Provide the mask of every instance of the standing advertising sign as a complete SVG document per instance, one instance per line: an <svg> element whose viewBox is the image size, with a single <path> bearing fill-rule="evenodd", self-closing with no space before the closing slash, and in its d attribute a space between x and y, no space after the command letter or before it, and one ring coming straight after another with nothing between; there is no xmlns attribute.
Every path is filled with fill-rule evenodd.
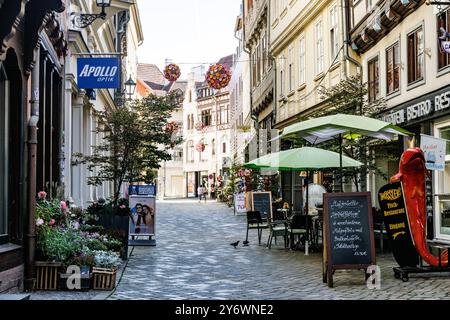
<svg viewBox="0 0 450 320"><path fill-rule="evenodd" d="M136 246L155 246L156 244L155 238L156 194L156 186L152 185L141 185L137 186L129 186L129 200L131 212L129 227L129 234L131 238L129 241L129 245Z"/></svg>
<svg viewBox="0 0 450 320"><path fill-rule="evenodd" d="M77 65L77 84L80 89L90 89L113 88L120 88L119 65L119 58L78 58Z"/></svg>
<svg viewBox="0 0 450 320"><path fill-rule="evenodd" d="M403 191L401 182L398 182L386 185L379 190L378 197L380 207L383 214L383 218L392 249L394 257L400 267L416 267L420 261L416 250L414 246L410 231Z"/></svg>
<svg viewBox="0 0 450 320"><path fill-rule="evenodd" d="M247 212L246 201L246 194L244 193L239 193L235 194L235 202L234 200L235 206L235 213L238 214L244 214Z"/></svg>

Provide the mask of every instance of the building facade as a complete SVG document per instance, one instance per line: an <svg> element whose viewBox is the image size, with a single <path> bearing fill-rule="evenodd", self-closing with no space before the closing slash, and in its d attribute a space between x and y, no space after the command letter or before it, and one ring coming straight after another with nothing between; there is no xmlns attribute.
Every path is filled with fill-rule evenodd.
<svg viewBox="0 0 450 320"><path fill-rule="evenodd" d="M450 56L440 48L438 37L442 35L440 28L449 31L449 6L428 6L422 1L383 1L376 6L368 7L362 2L355 5L353 11L355 25L352 31L352 47L360 55L363 66L364 81L368 83L369 89L368 100L385 99L388 109L378 116L384 120L394 123L416 134L415 145L420 146L422 134L446 139L450 138L450 111L448 107L448 96L450 89ZM448 200L450 185L450 151L447 144L445 171L433 171L432 179L429 181L428 198L429 237L450 242L450 226ZM390 151L392 160L381 156L379 149L373 148L374 161L389 177L398 171L398 158L410 142L404 138L381 147ZM368 181L375 197L381 186L388 182L385 178L373 175Z"/></svg>
<svg viewBox="0 0 450 320"><path fill-rule="evenodd" d="M64 187L65 195L73 204L84 208L94 201L102 198L106 199L112 196L114 187L113 183L105 183L100 186L94 186L88 185L87 180L90 174L86 165L72 166L73 154L80 153L87 155L91 154L92 147L101 143L102 137L94 131L98 126L98 120L95 115L95 111L111 110L121 106L129 96L124 94L124 84L130 77L136 81L137 75L137 49L143 41L143 34L137 5L125 0L121 1L111 1L111 6L107 8L108 16L106 20L97 19L93 24L86 28L78 28L73 18L69 24L70 28L68 33L69 53L66 64L65 85L65 100L66 108L64 129ZM77 59L81 57L103 57L119 57L121 68L120 77L121 89L106 89L80 90L77 85ZM70 16L82 12L95 12L95 2L90 0L73 0L68 10ZM99 53L111 53L112 55L99 55ZM126 192L125 185L122 193Z"/></svg>
<svg viewBox="0 0 450 320"><path fill-rule="evenodd" d="M61 164L62 126L64 61L67 53L66 30L66 2L57 0L49 1L40 1L36 0L22 1L1 1L0 9L0 141L0 293L12 288L34 289L35 217L35 200L37 192L46 186L61 186L62 174Z"/></svg>
<svg viewBox="0 0 450 320"><path fill-rule="evenodd" d="M217 186L219 176L225 177L231 165L231 153L230 138L232 134L232 124L230 114L230 94L229 87L218 90L210 89L205 81L203 72L194 72L189 75L183 107L183 124L184 152L183 167L185 174L186 197L197 197L197 187L202 186L207 188L209 193L212 185ZM232 70L235 58L233 54L218 61Z"/></svg>
<svg viewBox="0 0 450 320"><path fill-rule="evenodd" d="M175 92L181 97L180 104L178 108L171 113L169 123L175 123L178 129L174 134L173 139L176 140L182 136L183 130L183 102L187 85L187 81L183 81L169 82L165 79L163 74L156 65L150 64L141 64L138 65L138 86L137 88L139 96L144 97L151 93L158 96L163 96L171 92ZM186 192L183 168L183 145L178 145L171 151L172 155L172 160L162 162L158 174L157 184L158 196L160 199L181 198L186 197Z"/></svg>

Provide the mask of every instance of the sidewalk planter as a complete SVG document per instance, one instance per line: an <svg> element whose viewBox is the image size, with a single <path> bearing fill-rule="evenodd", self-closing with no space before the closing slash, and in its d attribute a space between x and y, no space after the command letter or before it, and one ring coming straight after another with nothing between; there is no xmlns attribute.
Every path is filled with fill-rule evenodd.
<svg viewBox="0 0 450 320"><path fill-rule="evenodd" d="M87 291L91 289L92 285L92 281L93 275L91 274L81 274L81 280L80 284L81 284L79 289L69 289L67 286L67 280L74 274L70 274L60 273L59 276L59 290L66 291Z"/></svg>
<svg viewBox="0 0 450 320"><path fill-rule="evenodd" d="M58 290L58 280L59 276L58 275L62 267L62 263L56 262L35 262L36 272L36 290Z"/></svg>
<svg viewBox="0 0 450 320"><path fill-rule="evenodd" d="M93 289L96 290L104 290L109 291L114 289L116 284L116 280L117 268L110 269L94 267L93 270Z"/></svg>

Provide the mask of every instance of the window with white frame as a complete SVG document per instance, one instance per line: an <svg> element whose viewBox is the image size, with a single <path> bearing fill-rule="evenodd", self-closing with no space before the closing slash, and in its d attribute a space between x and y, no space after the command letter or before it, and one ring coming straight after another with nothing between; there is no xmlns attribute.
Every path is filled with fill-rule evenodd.
<svg viewBox="0 0 450 320"><path fill-rule="evenodd" d="M187 144L187 148L186 152L187 158L187 162L194 162L195 155L194 146L194 142L192 141L188 141Z"/></svg>
<svg viewBox="0 0 450 320"><path fill-rule="evenodd" d="M323 35L323 24L322 20L319 20L315 25L315 37L316 61L315 66L316 70L316 74L321 74L324 70L324 56Z"/></svg>
<svg viewBox="0 0 450 320"><path fill-rule="evenodd" d="M408 40L408 84L410 84L424 79L425 58L424 55L424 36L423 27L419 27L414 31L409 34L407 38Z"/></svg>
<svg viewBox="0 0 450 320"><path fill-rule="evenodd" d="M331 62L334 63L338 62L337 56L339 52L339 40L338 19L338 7L339 6L335 5L330 9L330 38L331 58Z"/></svg>
<svg viewBox="0 0 450 320"><path fill-rule="evenodd" d="M436 124L435 129L435 136L448 140L447 141L445 160L445 167L444 171L435 171L435 195L436 193L435 202L435 228L436 238L449 241L450 239L450 120L446 120L448 121Z"/></svg>
<svg viewBox="0 0 450 320"><path fill-rule="evenodd" d="M283 55L280 59L280 63L279 82L279 87L280 89L279 96L282 97L285 95L285 70L284 72L285 66L285 58Z"/></svg>
<svg viewBox="0 0 450 320"><path fill-rule="evenodd" d="M292 46L290 46L288 50L288 88L289 92L293 91L294 89L294 47Z"/></svg>
<svg viewBox="0 0 450 320"><path fill-rule="evenodd" d="M299 85L300 85L304 84L306 79L305 74L306 65L305 44L305 39L303 35L300 37L299 44Z"/></svg>
<svg viewBox="0 0 450 320"><path fill-rule="evenodd" d="M399 44L397 41L395 44L386 49L386 93L389 94L399 91L400 81L400 53Z"/></svg>

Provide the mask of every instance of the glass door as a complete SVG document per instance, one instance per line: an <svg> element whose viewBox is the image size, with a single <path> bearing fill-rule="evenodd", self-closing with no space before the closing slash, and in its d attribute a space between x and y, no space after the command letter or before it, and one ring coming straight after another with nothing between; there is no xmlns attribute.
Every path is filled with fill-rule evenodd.
<svg viewBox="0 0 450 320"><path fill-rule="evenodd" d="M444 171L434 171L435 189L435 211L434 215L435 227L435 234L437 239L450 241L450 118L446 122L442 122L435 125L435 136L448 140L446 150L446 162Z"/></svg>

